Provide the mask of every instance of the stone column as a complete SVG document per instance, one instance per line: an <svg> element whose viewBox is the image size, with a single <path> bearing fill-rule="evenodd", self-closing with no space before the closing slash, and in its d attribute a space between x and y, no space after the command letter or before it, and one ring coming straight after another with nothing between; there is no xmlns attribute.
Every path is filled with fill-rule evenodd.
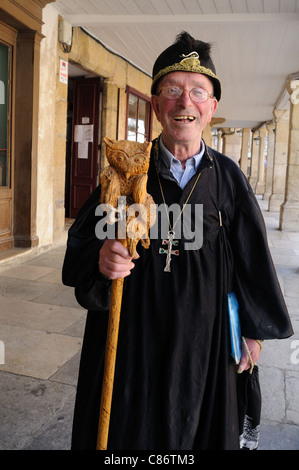
<svg viewBox="0 0 299 470"><path fill-rule="evenodd" d="M288 158L286 184L285 200L281 207L280 216L280 230L299 231L299 193L298 189L299 177L299 80L290 80L288 84L288 91L290 95L290 126L288 152Z"/></svg>
<svg viewBox="0 0 299 470"><path fill-rule="evenodd" d="M207 123L206 127L204 128L202 136L207 146L212 147L212 129L210 123Z"/></svg>
<svg viewBox="0 0 299 470"><path fill-rule="evenodd" d="M217 127L216 132L217 130L217 148L214 149L221 153L222 151L222 131L221 129ZM226 121L225 120L224 118L217 118L213 117L210 123L211 130L217 126L218 126ZM203 136L204 138L204 133Z"/></svg>
<svg viewBox="0 0 299 470"><path fill-rule="evenodd" d="M54 156L52 166L53 190L52 196L53 198L53 241L58 242L65 237L65 189L66 167L66 154L67 132L67 119L68 97L68 88L67 84L62 82L57 77L56 90L55 114L54 131ZM67 56L59 52L56 58L56 76L59 77L60 58L67 62Z"/></svg>
<svg viewBox="0 0 299 470"><path fill-rule="evenodd" d="M117 130L118 118L118 111L119 93L118 86L107 79L104 81L103 100L103 110L102 123L103 135L110 138L115 139L117 136L118 128Z"/></svg>
<svg viewBox="0 0 299 470"><path fill-rule="evenodd" d="M265 192L263 198L264 200L268 201L272 193L273 181L274 158L275 135L275 124L272 122L266 125L266 126L268 133L268 145L267 162L265 180Z"/></svg>
<svg viewBox="0 0 299 470"><path fill-rule="evenodd" d="M235 129L231 131L232 130L226 129L224 127L223 131L224 131L222 135L223 137L223 153L230 158L235 161L235 163L239 165L240 156L241 142L241 138L239 134L237 133Z"/></svg>
<svg viewBox="0 0 299 470"><path fill-rule="evenodd" d="M265 149L266 143L267 129L265 128L261 128L260 131L260 135L259 156L258 175L258 179L255 191L257 195L263 195L265 191Z"/></svg>
<svg viewBox="0 0 299 470"><path fill-rule="evenodd" d="M288 109L275 109L273 112L275 120L275 144L274 157L273 180L272 193L269 199L269 211L278 212L282 203L283 203L285 195L286 175L287 162L289 127L289 106Z"/></svg>
<svg viewBox="0 0 299 470"><path fill-rule="evenodd" d="M240 167L246 177L248 174L248 152L250 140L251 133L251 129L249 128L244 128L242 131L242 137L241 152Z"/></svg>
<svg viewBox="0 0 299 470"><path fill-rule="evenodd" d="M258 178L258 174L259 154L259 144L260 140L259 135L259 131L255 131L252 135L251 159L251 164L249 182L254 192L256 187L256 186Z"/></svg>
<svg viewBox="0 0 299 470"><path fill-rule="evenodd" d="M118 108L117 131L117 140L125 140L126 138L126 119L124 118L126 115L127 97L125 88L119 88L118 101Z"/></svg>
<svg viewBox="0 0 299 470"><path fill-rule="evenodd" d="M221 153L223 152L223 143L222 134L221 130L218 130L218 138L217 147L217 151Z"/></svg>
<svg viewBox="0 0 299 470"><path fill-rule="evenodd" d="M116 139L118 134L118 111L119 95L118 86L107 79L104 81L103 92L102 117L102 135L112 139ZM104 151L101 155L100 168L101 170L108 165L108 162ZM102 144L102 148L106 148Z"/></svg>

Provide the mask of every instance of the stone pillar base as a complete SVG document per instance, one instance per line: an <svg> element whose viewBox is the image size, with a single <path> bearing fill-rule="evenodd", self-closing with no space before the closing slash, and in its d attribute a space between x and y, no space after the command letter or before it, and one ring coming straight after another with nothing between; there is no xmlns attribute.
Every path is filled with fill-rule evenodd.
<svg viewBox="0 0 299 470"><path fill-rule="evenodd" d="M283 204L284 198L282 195L277 194L273 194L270 196L269 203L269 211L272 212L279 212L280 210L281 205Z"/></svg>
<svg viewBox="0 0 299 470"><path fill-rule="evenodd" d="M255 191L256 186L257 182L257 179L255 178L250 178L249 176L249 183L254 193Z"/></svg>
<svg viewBox="0 0 299 470"><path fill-rule="evenodd" d="M65 211L64 207L56 207L55 213L54 216L54 223L53 238L53 242L57 244L62 243L65 241L66 230L65 229Z"/></svg>
<svg viewBox="0 0 299 470"><path fill-rule="evenodd" d="M39 239L36 235L31 237L29 236L15 236L14 239L14 246L20 248L33 248L38 246L39 244Z"/></svg>
<svg viewBox="0 0 299 470"><path fill-rule="evenodd" d="M265 191L265 184L261 182L258 182L256 186L255 193L258 195L263 195Z"/></svg>
<svg viewBox="0 0 299 470"><path fill-rule="evenodd" d="M280 213L280 222L279 229L282 230L294 232L298 232L299 230L299 204L297 201L296 203L286 202L281 206Z"/></svg>
<svg viewBox="0 0 299 470"><path fill-rule="evenodd" d="M269 201L269 199L271 195L271 193L269 192L265 192L263 196L263 200L268 201Z"/></svg>

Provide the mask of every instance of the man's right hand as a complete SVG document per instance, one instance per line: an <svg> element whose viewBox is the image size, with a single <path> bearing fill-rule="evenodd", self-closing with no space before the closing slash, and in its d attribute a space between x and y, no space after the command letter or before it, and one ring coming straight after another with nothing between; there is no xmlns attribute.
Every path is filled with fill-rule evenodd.
<svg viewBox="0 0 299 470"><path fill-rule="evenodd" d="M102 274L112 280L119 278L123 278L131 274L131 271L135 266L129 253L128 249L122 245L122 243L117 240L111 239L107 239L100 250L99 259L99 269Z"/></svg>

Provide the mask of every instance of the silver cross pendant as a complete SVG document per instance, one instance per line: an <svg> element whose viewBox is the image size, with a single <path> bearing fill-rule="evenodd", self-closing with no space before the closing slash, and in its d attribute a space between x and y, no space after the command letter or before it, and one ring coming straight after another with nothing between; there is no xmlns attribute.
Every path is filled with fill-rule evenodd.
<svg viewBox="0 0 299 470"><path fill-rule="evenodd" d="M166 264L164 270L166 272L171 272L170 264L171 262L171 255L175 255L178 256L179 254L179 250L172 250L172 247L178 245L178 240L174 240L174 235L175 235L174 231L170 230L167 236L167 240L162 240L162 245L166 245L168 247L164 248L160 248L159 250L159 254L166 254Z"/></svg>

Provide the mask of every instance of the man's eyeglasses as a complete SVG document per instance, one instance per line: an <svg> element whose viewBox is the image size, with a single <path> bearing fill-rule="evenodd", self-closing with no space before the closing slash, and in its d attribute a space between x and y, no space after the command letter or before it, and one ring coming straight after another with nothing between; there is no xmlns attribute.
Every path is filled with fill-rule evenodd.
<svg viewBox="0 0 299 470"><path fill-rule="evenodd" d="M180 98L183 94L184 91L188 91L190 98L193 102L199 103L203 103L207 101L208 99L213 97L213 95L206 90L200 87L194 88L190 90L186 90L180 87L176 86L166 86L161 88L158 94L158 95L162 94L166 99L171 100L176 100Z"/></svg>

